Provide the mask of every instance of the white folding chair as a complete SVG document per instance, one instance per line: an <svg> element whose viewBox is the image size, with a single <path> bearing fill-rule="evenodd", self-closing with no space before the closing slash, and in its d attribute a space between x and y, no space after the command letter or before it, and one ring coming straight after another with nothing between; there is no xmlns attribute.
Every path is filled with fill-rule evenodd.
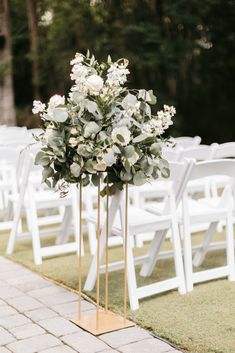
<svg viewBox="0 0 235 353"><path fill-rule="evenodd" d="M11 194L17 192L17 171L21 149L17 148L17 149L13 148L0 146L0 190L1 204L1 208L4 214L4 218L6 222L1 222L0 229L8 229L11 227L11 223L9 220L12 214L12 210L10 209L8 201Z"/></svg>
<svg viewBox="0 0 235 353"><path fill-rule="evenodd" d="M183 136L181 137L177 137L173 138L173 140L176 144L176 145L180 146L184 148L188 148L194 146L200 145L201 141L201 137L197 136L191 137L187 136Z"/></svg>
<svg viewBox="0 0 235 353"><path fill-rule="evenodd" d="M196 200L189 199L187 192L184 192L183 199L183 211L182 220L184 232L184 258L187 289L190 292L193 288L193 284L218 278L227 276L230 281L235 281L235 275L234 250L232 210L233 212L232 188L234 191L235 161L229 160L217 160L213 161L201 162L196 163L192 161L190 163L192 166L188 181L195 180L216 175L226 176L233 179L232 183L227 184L221 197L216 200L211 199L209 202L202 199ZM209 223L208 229L201 245L197 251L194 260L194 265L200 265L211 245L211 241L217 226L222 219L226 221L226 245L227 262L226 266L211 269L198 272L193 272L191 235L190 226L199 222Z"/></svg>
<svg viewBox="0 0 235 353"><path fill-rule="evenodd" d="M157 216L139 208L134 207L130 205L129 208L128 232L129 236L128 247L128 255L127 271L129 298L131 309L136 310L139 306L139 299L146 297L172 289L177 288L181 294L185 294L185 289L183 267L178 227L176 215L175 195L174 190L178 193L183 186L187 172L187 163L176 163L171 165L172 177L172 182L171 187L168 187L168 193L165 199L165 206L162 215ZM138 287L136 280L135 265L138 264L152 262L154 255L153 249L159 248L160 249L169 228L172 228L172 237L173 251L175 264L176 276L172 278L141 287ZM120 192L112 198L109 214L109 231L124 237L124 201ZM134 258L130 238L137 234L154 231L155 236L151 246L151 250L145 256ZM94 287L96 279L96 268L97 254L95 254L85 283L84 290L89 291ZM103 258L105 246L106 223L104 219L104 215L102 215L102 221L103 225L101 233L101 242L100 261ZM115 271L121 269L124 265L123 261L108 264L109 271ZM97 219L93 216L89 219L96 224ZM101 265L100 271L104 273L105 266ZM118 216L119 212L120 220Z"/></svg>
<svg viewBox="0 0 235 353"><path fill-rule="evenodd" d="M215 150L214 159L234 158L235 158L235 142L227 142L229 143L217 144L213 144ZM218 195L218 191L219 189L223 189L227 183L228 179L227 177L221 176L214 176L212 180L211 181L211 190L213 197L217 197Z"/></svg>
<svg viewBox="0 0 235 353"><path fill-rule="evenodd" d="M31 237L33 246L34 260L37 265L42 263L42 258L45 257L67 253L78 252L78 239L72 242L62 243L44 247L41 246L41 236L58 235L62 232L66 231L71 233L71 221L69 224L68 219L70 216L71 208L77 215L79 211L73 209L76 205L73 201L71 196L64 198L60 198L59 194L54 192L51 190L43 188L38 188L35 184L30 181L30 174L33 169L38 167L33 165L34 157L25 149L25 159L23 165L24 167L22 172L22 176L19 177L20 183L19 192L11 197L10 198L11 202L16 205L15 209L13 226L11 232L7 248L7 254L13 254L15 244L17 240L24 239L27 237ZM53 228L49 227L44 230L40 230L40 217L38 217L38 211L62 207L61 206L65 207L64 217L60 228ZM29 232L20 233L18 229L18 226L23 210L26 210L26 214L28 214L28 219L30 219ZM75 237L79 232L75 230Z"/></svg>

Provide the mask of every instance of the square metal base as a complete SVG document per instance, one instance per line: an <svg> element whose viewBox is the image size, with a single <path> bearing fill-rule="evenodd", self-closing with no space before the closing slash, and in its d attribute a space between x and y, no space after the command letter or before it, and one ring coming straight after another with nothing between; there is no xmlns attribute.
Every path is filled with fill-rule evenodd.
<svg viewBox="0 0 235 353"><path fill-rule="evenodd" d="M134 326L136 325L132 322L127 319L124 324L124 318L121 316L110 311L104 312L106 311L100 311L99 314L99 326L97 330L96 327L96 312L92 311L91 313L88 312L82 313L82 317L81 320L75 319L71 319L70 321L72 322L83 329L93 334L94 335L98 335L118 330Z"/></svg>

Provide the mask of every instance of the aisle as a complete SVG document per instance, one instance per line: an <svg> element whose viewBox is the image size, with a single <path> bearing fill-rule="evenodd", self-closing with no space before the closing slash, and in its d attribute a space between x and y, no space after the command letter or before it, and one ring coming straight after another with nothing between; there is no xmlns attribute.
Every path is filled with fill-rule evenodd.
<svg viewBox="0 0 235 353"><path fill-rule="evenodd" d="M77 308L77 295L74 293L45 279L25 268L0 256L0 353L5 353L9 352L18 353L72 353L76 352L83 353L112 353L116 352L127 353L167 353L179 352L166 343L153 337L146 331L137 327L118 331L96 337L82 330L70 322L68 318L75 317ZM83 299L82 306L83 311L94 310L94 305Z"/></svg>

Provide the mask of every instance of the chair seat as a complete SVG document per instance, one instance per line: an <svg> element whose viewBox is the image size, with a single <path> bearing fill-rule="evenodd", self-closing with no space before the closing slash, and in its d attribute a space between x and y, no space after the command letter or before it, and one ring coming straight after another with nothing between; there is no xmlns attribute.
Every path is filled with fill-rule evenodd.
<svg viewBox="0 0 235 353"><path fill-rule="evenodd" d="M43 209L56 207L63 206L67 206L71 205L72 199L71 195L68 194L68 196L64 198L61 198L59 194L50 190L40 190L40 191L33 194L34 196L34 200L37 204L37 209ZM9 200L15 203L18 199L18 194L14 194L9 196ZM29 202L29 197L30 196L26 195L24 202L25 207L27 207Z"/></svg>
<svg viewBox="0 0 235 353"><path fill-rule="evenodd" d="M145 233L149 231L153 231L153 229L156 231L160 229L166 229L170 227L171 221L171 215L165 215L157 216L151 213L141 209L129 205L128 220L128 225L131 235L136 234ZM120 218L118 214L115 218L114 223L112 230L112 234L118 235L122 235ZM87 220L95 224L97 223L97 211L94 211L88 215ZM101 211L101 224L105 223L105 217L106 215L104 211Z"/></svg>
<svg viewBox="0 0 235 353"><path fill-rule="evenodd" d="M219 201L220 203L220 198L207 198L196 200L189 198L188 201L188 210L190 218L190 223L193 224L206 223L223 219L226 217L227 211L226 207L218 207ZM146 210L157 215L161 215L163 211L164 203L160 202L149 202L147 205ZM179 222L182 223L182 209L181 204L178 208L177 213Z"/></svg>

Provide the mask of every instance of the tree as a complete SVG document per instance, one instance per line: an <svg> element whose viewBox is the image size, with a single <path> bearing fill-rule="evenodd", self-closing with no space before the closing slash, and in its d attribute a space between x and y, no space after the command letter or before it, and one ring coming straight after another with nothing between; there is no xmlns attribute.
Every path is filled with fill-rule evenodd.
<svg viewBox="0 0 235 353"><path fill-rule="evenodd" d="M29 28L29 33L31 50L32 70L32 78L34 94L34 99L40 99L40 68L39 64L38 45L38 22L37 9L38 1L36 0L27 0L27 12Z"/></svg>
<svg viewBox="0 0 235 353"><path fill-rule="evenodd" d="M11 43L11 38L9 18L9 4L8 0L0 0L0 123L8 125L16 125L16 117L14 103L13 78L12 80L12 66Z"/></svg>

